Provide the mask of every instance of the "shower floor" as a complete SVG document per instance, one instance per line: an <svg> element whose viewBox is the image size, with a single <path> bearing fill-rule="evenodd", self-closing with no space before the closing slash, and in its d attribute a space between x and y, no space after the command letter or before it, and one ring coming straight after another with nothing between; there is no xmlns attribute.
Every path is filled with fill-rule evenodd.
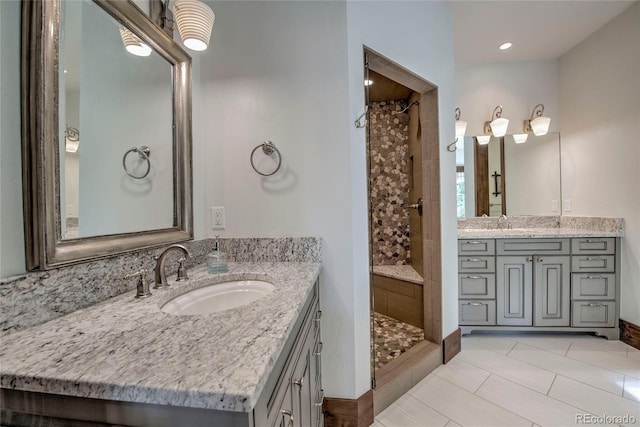
<svg viewBox="0 0 640 427"><path fill-rule="evenodd" d="M375 343L375 364L378 369L402 354L415 345L424 340L424 334L422 329L378 313L374 313Z"/></svg>

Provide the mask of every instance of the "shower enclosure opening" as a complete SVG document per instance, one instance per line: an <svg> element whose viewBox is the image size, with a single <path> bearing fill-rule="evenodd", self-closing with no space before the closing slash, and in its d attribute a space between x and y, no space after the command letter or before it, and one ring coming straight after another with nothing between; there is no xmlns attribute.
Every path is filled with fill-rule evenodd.
<svg viewBox="0 0 640 427"><path fill-rule="evenodd" d="M371 80L375 83L369 88L369 171L372 275L374 298L372 323L375 330L373 355L375 368L381 368L424 340L423 280L421 219L422 209L421 200L422 196L420 126L419 122L420 95L408 88L373 71L369 71Z"/></svg>

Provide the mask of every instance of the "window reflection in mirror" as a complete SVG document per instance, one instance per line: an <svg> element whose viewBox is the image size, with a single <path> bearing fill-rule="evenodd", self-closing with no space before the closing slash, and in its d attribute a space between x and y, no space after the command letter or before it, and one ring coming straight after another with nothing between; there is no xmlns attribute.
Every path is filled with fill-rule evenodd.
<svg viewBox="0 0 640 427"><path fill-rule="evenodd" d="M464 144L458 143L456 153L456 170L457 212L459 218L479 216L485 213L489 216L498 216L504 213L508 215L560 215L561 195L560 170L560 133L550 133L544 136L530 135L525 143L517 144L511 135L500 138L492 137L488 145L483 147L478 145L474 137L464 137Z"/></svg>
<svg viewBox="0 0 640 427"><path fill-rule="evenodd" d="M148 56L135 56L125 50L119 30L122 25L92 0L62 1L59 84L60 197L59 206L61 239L68 239L170 228L175 226L173 163L173 85L171 64L155 51ZM132 148L145 145L150 148L150 172L144 179L135 179L127 175L123 167L123 155ZM148 167L144 158L136 153L129 153L125 164L134 175L142 176ZM69 134L78 129L77 141Z"/></svg>

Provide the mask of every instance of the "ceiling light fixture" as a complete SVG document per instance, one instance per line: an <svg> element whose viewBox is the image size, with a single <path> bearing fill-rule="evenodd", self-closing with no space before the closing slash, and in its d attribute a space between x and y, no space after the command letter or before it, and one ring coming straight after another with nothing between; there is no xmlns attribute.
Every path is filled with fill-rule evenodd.
<svg viewBox="0 0 640 427"><path fill-rule="evenodd" d="M172 7L173 12L168 8L170 0L150 0L150 14L153 21L169 36L173 38L173 31L176 26L185 47L191 50L200 51L207 49L215 19L215 15L212 9L200 0L176 0Z"/></svg>
<svg viewBox="0 0 640 427"><path fill-rule="evenodd" d="M126 28L120 27L119 29L122 41L125 48L128 52L134 55L139 56L149 56L152 51L150 47L141 41L141 39Z"/></svg>
<svg viewBox="0 0 640 427"><path fill-rule="evenodd" d="M515 143L518 144L524 143L526 142L528 138L528 134L524 133L525 134L514 134L512 135Z"/></svg>
<svg viewBox="0 0 640 427"><path fill-rule="evenodd" d="M502 113L502 106L498 105L494 110L492 116L492 121L485 122L485 134L491 134L497 137L503 137L507 132L509 120L501 117Z"/></svg>
<svg viewBox="0 0 640 427"><path fill-rule="evenodd" d="M513 46L511 42L505 42L500 45L499 44L499 49L502 50L506 50Z"/></svg>
<svg viewBox="0 0 640 427"><path fill-rule="evenodd" d="M537 136L547 135L549 128L551 119L547 117L543 117L542 115L544 111L544 104L539 104L534 107L530 119L524 121L524 131L528 133L532 133Z"/></svg>

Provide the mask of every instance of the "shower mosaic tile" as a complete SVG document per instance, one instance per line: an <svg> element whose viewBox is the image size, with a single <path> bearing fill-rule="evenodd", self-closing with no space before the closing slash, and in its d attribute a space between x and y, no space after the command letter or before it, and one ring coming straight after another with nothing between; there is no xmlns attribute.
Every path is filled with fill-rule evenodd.
<svg viewBox="0 0 640 427"><path fill-rule="evenodd" d="M375 339L375 363L378 368L383 366L387 363L399 356L415 345L424 340L424 335L423 330L414 326L375 312L374 317Z"/></svg>
<svg viewBox="0 0 640 427"><path fill-rule="evenodd" d="M370 113L370 147L371 171L370 175L372 218L372 233L374 260L374 265L398 265L407 264L410 257L409 245L410 241L408 198L409 186L408 163L408 114L400 112L407 104L403 101L372 102Z"/></svg>

